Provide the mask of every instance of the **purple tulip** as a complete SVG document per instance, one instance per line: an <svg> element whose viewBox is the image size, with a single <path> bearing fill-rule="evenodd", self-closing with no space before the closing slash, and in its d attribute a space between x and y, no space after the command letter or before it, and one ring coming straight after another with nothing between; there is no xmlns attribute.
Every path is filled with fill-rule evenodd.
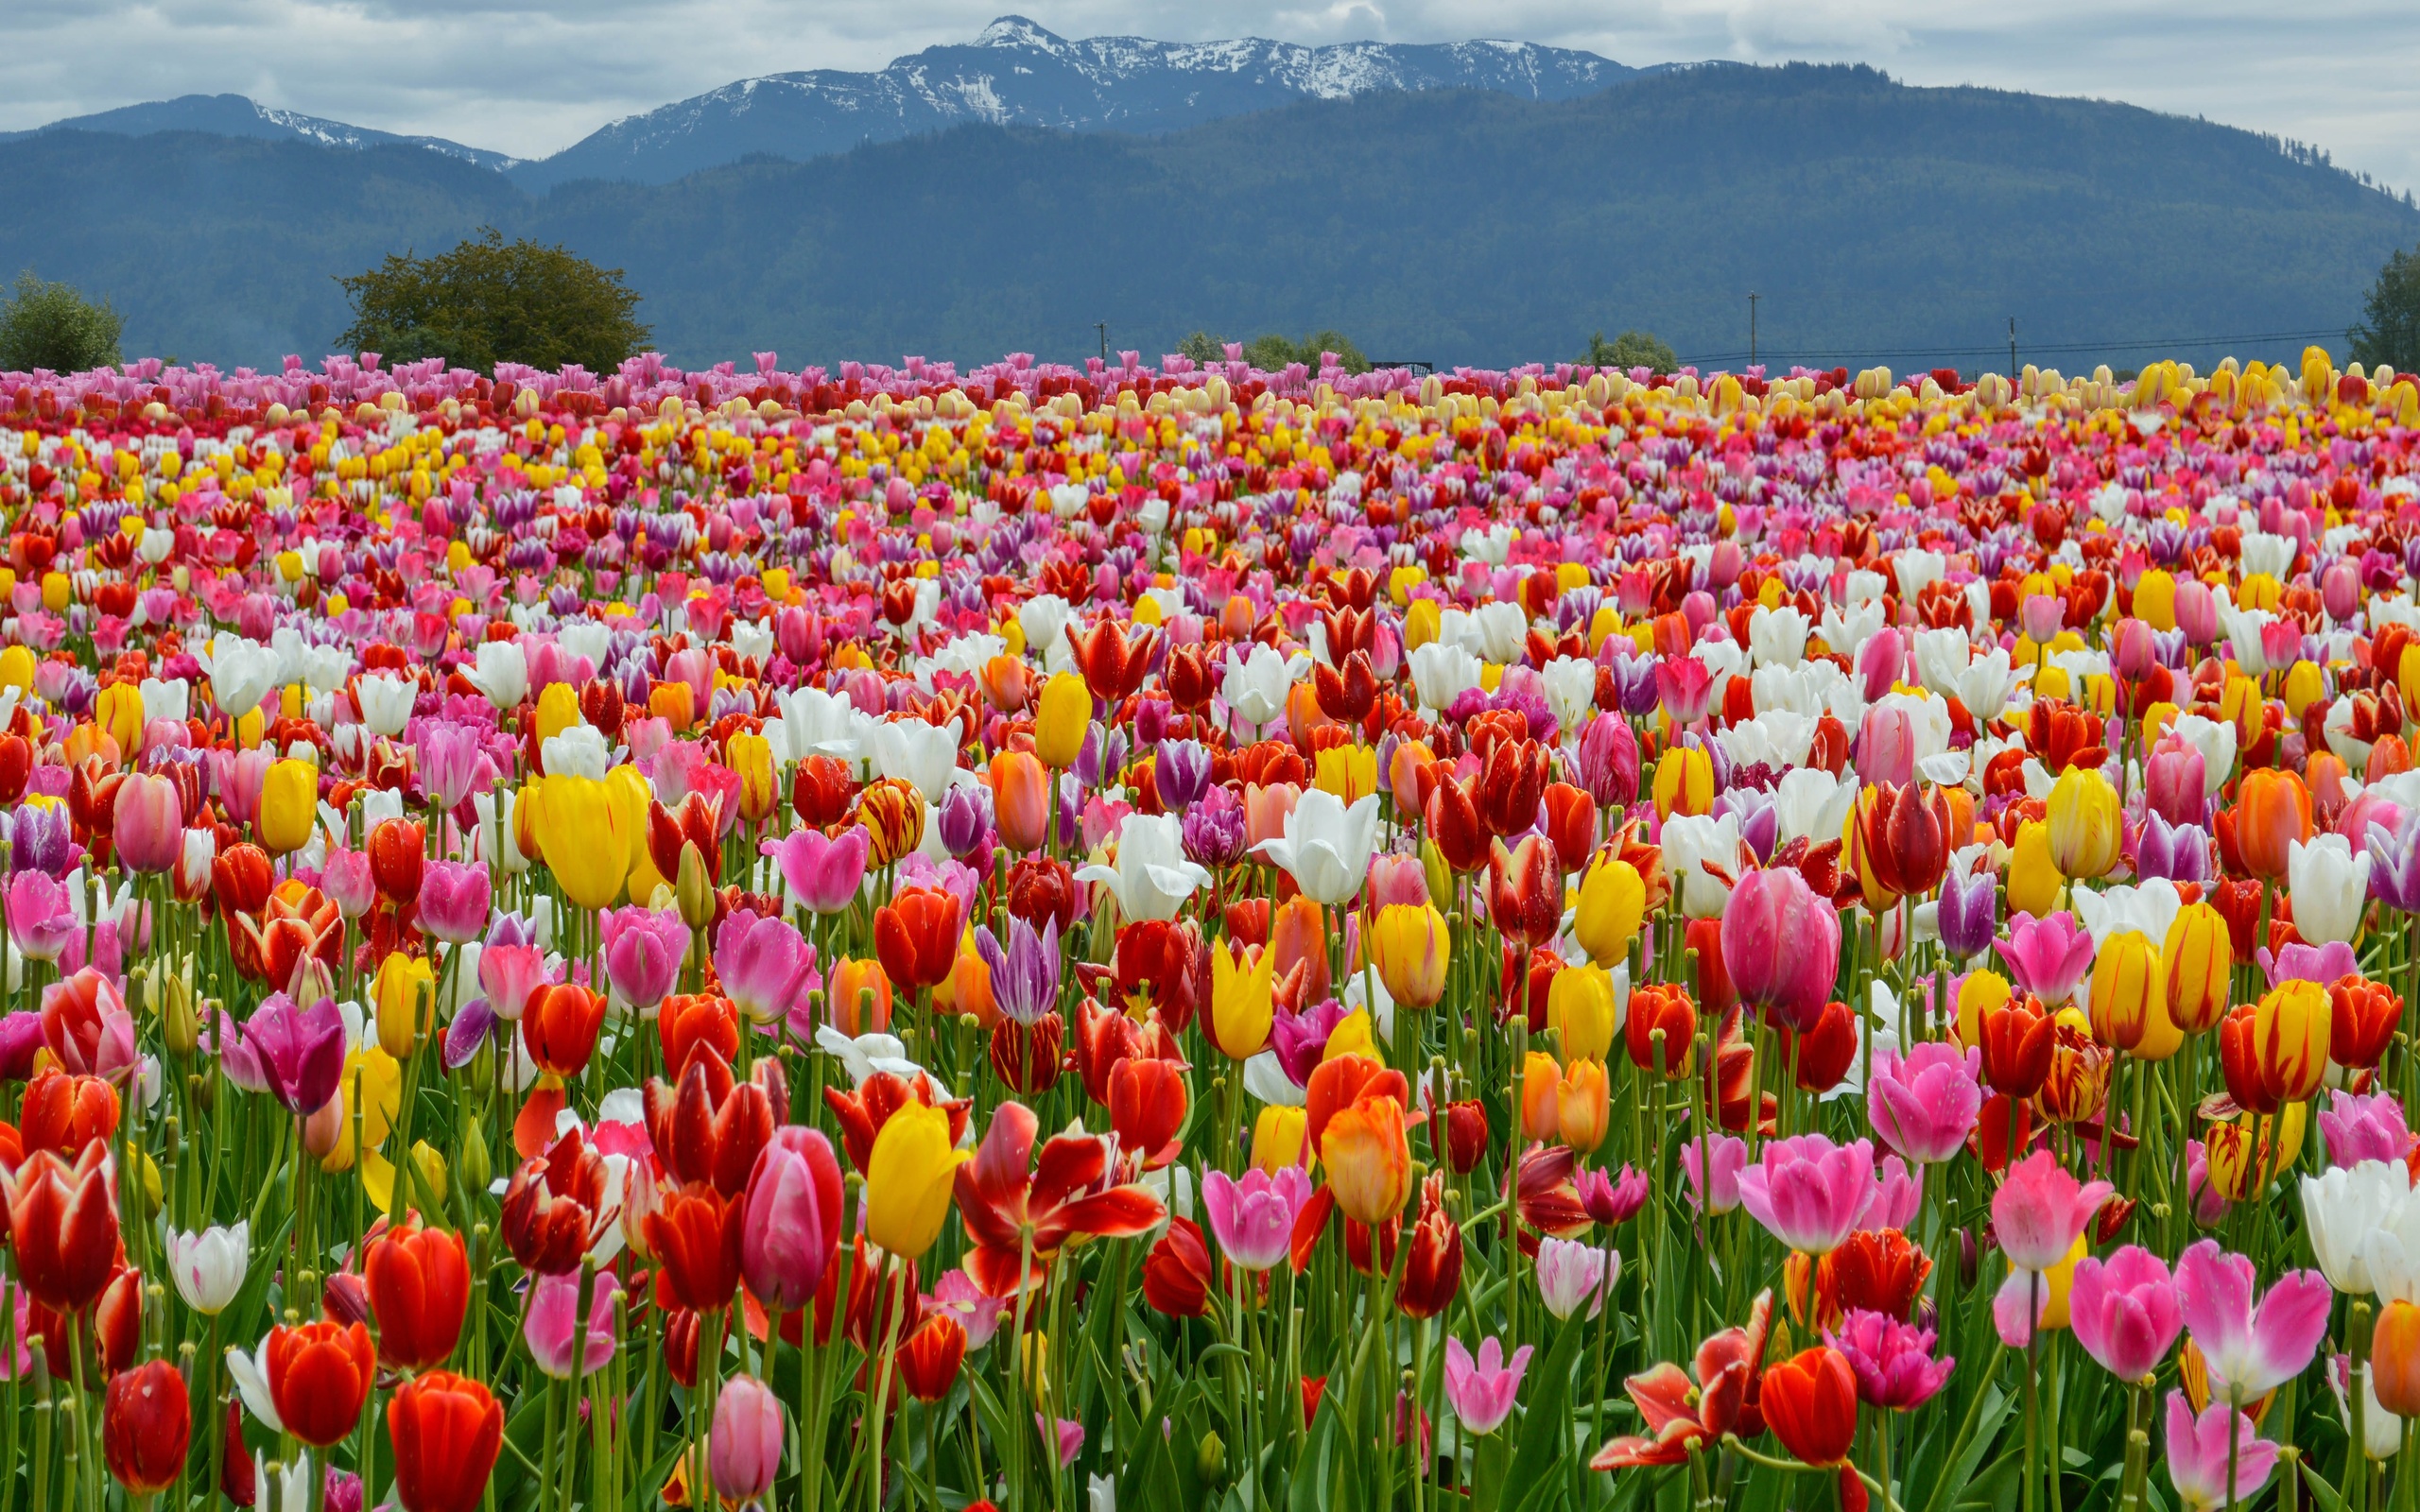
<svg viewBox="0 0 2420 1512"><path fill-rule="evenodd" d="M322 1000L308 1011L300 1009L286 994L279 991L266 1000L244 1025L243 1038L268 1090L287 1110L301 1118L322 1108L337 1091L341 1075L346 1045L343 1020L332 1000Z"/></svg>
<svg viewBox="0 0 2420 1512"><path fill-rule="evenodd" d="M1184 813L1182 822L1182 835L1186 858L1205 867L1216 868L1230 865L1242 856L1248 833L1245 811L1241 799L1224 787L1212 786Z"/></svg>
<svg viewBox="0 0 2420 1512"><path fill-rule="evenodd" d="M976 948L989 971L993 999L998 1009L1021 1024L1032 1025L1057 1005L1062 971L1056 918L1046 919L1039 936L1026 921L1012 917L1008 921L1009 941L1005 948L989 925L976 928Z"/></svg>
<svg viewBox="0 0 2420 1512"><path fill-rule="evenodd" d="M1208 748L1196 741L1164 740L1158 742L1152 770L1154 786L1163 809L1179 813L1192 806L1208 787L1211 774L1211 760Z"/></svg>
<svg viewBox="0 0 2420 1512"><path fill-rule="evenodd" d="M2393 909L2409 914L2420 912L2420 825L2408 818L2394 833L2373 821L2366 829L2367 850L2373 860L2370 881L2370 895Z"/></svg>
<svg viewBox="0 0 2420 1512"><path fill-rule="evenodd" d="M2155 811L2148 813L2137 845L2137 873L2142 879L2162 878L2180 883L2205 883L2211 880L2210 845L2205 832L2196 823L2170 823Z"/></svg>
<svg viewBox="0 0 2420 1512"><path fill-rule="evenodd" d="M1989 871L1979 871L1962 884L1954 874L1945 875L1937 910L1937 931L1943 946L1960 958L1970 959L1988 949L1996 932L1996 895L1994 876Z"/></svg>
<svg viewBox="0 0 2420 1512"><path fill-rule="evenodd" d="M72 840L70 819L64 805L47 806L22 804L9 816L9 867L12 873L37 871L54 878L62 877L71 867Z"/></svg>
<svg viewBox="0 0 2420 1512"><path fill-rule="evenodd" d="M943 797L938 807L937 828L944 849L954 857L964 857L977 847L993 823L988 790L977 785L953 786Z"/></svg>

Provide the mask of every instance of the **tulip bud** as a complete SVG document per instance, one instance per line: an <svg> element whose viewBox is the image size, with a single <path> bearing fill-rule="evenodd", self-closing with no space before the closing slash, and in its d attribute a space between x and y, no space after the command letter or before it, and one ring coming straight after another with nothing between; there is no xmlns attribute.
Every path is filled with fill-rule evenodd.
<svg viewBox="0 0 2420 1512"><path fill-rule="evenodd" d="M1223 1484L1226 1456L1224 1444L1216 1431L1205 1431L1197 1450L1196 1469L1198 1480L1204 1486L1214 1487Z"/></svg>
<svg viewBox="0 0 2420 1512"><path fill-rule="evenodd" d="M478 1117L466 1115L461 1122L461 1133L457 1145L461 1177L473 1192L485 1192L493 1179L491 1158Z"/></svg>
<svg viewBox="0 0 2420 1512"><path fill-rule="evenodd" d="M705 861L695 843L684 840L680 859L675 893L678 909L684 922L694 931L705 928L713 923L717 908L717 900Z"/></svg>
<svg viewBox="0 0 2420 1512"><path fill-rule="evenodd" d="M189 973L180 973L158 980L153 989L158 996L164 1041L174 1056L184 1057L193 1054L198 1046L200 1024L196 1009ZM185 972L191 971L188 957Z"/></svg>

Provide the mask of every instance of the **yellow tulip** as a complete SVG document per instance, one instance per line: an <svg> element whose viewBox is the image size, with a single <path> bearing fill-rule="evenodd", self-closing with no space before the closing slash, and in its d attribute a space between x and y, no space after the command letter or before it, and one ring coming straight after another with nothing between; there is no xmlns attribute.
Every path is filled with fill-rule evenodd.
<svg viewBox="0 0 2420 1512"><path fill-rule="evenodd" d="M2134 596L2134 613L2156 630L2164 633L2175 629L2174 605L2176 585L2173 576L2164 570L2153 569L2143 574L2137 581Z"/></svg>
<svg viewBox="0 0 2420 1512"><path fill-rule="evenodd" d="M770 744L766 736L742 730L732 733L726 744L726 758L732 769L742 780L738 794L741 816L757 823L772 816L780 799Z"/></svg>
<svg viewBox="0 0 2420 1512"><path fill-rule="evenodd" d="M2078 1263L2086 1252L2086 1237L2080 1235L2064 1258L2043 1274L2044 1292L2039 1325L2047 1331L2069 1328L2072 1283Z"/></svg>
<svg viewBox="0 0 2420 1512"><path fill-rule="evenodd" d="M1340 1020L1323 1046L1321 1057L1323 1062L1346 1056L1358 1056L1384 1062L1384 1057L1375 1041L1372 1017L1367 1009L1357 1008Z"/></svg>
<svg viewBox="0 0 2420 1512"><path fill-rule="evenodd" d="M1980 1025L1983 1016L2009 1003L2014 995L2011 984L1997 971L1982 967L1968 974L1960 987L1955 1008L1955 1037L1962 1046L1971 1048L1980 1045Z"/></svg>
<svg viewBox="0 0 2420 1512"><path fill-rule="evenodd" d="M865 1226L868 1238L890 1254L911 1260L920 1258L933 1246L949 1211L955 1172L971 1155L952 1147L947 1113L926 1104L910 1102L893 1112L875 1138L867 1164Z"/></svg>
<svg viewBox="0 0 2420 1512"><path fill-rule="evenodd" d="M2072 879L2095 879L2107 873L2118 859L2120 833L2120 802L2116 790L2100 771L2078 766L2066 770L2055 784L2045 807L2049 859L2063 876Z"/></svg>
<svg viewBox="0 0 2420 1512"><path fill-rule="evenodd" d="M1642 925L1645 902L1644 882L1632 863L1614 857L1603 857L1590 866L1582 880L1578 898L1573 936L1598 966L1610 969L1625 960Z"/></svg>
<svg viewBox="0 0 2420 1512"><path fill-rule="evenodd" d="M2305 709L2326 694L2321 668L2314 662L2306 660L2296 662L2283 679L2281 693L2289 713L2297 724L2302 720Z"/></svg>
<svg viewBox="0 0 2420 1512"><path fill-rule="evenodd" d="M2065 879L2052 860L2047 823L2028 820L2020 825L2008 882L2008 901L2011 910L2043 918L2055 909Z"/></svg>
<svg viewBox="0 0 2420 1512"><path fill-rule="evenodd" d="M2132 1052L2146 1039L2152 1014L2166 1011L2165 971L2161 953L2141 932L2129 930L2112 936L2100 946L2091 976L2088 1000L2093 1035L2103 1044Z"/></svg>
<svg viewBox="0 0 2420 1512"><path fill-rule="evenodd" d="M1227 943L1213 950L1212 1027L1217 1046L1233 1059L1244 1060L1267 1047L1273 1019L1274 950L1261 947L1246 964L1237 960L1235 946Z"/></svg>
<svg viewBox="0 0 2420 1512"><path fill-rule="evenodd" d="M1044 687L1036 713L1034 732L1036 753L1052 768L1063 770L1072 766L1080 752L1092 718L1092 696L1083 679L1074 672L1063 672L1049 679Z"/></svg>
<svg viewBox="0 0 2420 1512"><path fill-rule="evenodd" d="M621 858L630 896L634 902L651 896L657 885L670 885L676 879L658 875L647 841L648 810L654 795L647 780L631 765L626 763L610 769L604 784L619 811L623 821L624 850Z"/></svg>
<svg viewBox="0 0 2420 1512"><path fill-rule="evenodd" d="M1668 749L1657 763L1651 793L1660 819L1669 819L1673 815L1699 816L1709 812L1713 796L1713 772L1709 756L1702 749L1692 747L1678 747Z"/></svg>
<svg viewBox="0 0 2420 1512"><path fill-rule="evenodd" d="M1376 762L1374 748L1358 745L1345 745L1322 749L1316 755L1315 787L1336 797L1347 806L1376 790Z"/></svg>
<svg viewBox="0 0 2420 1512"><path fill-rule="evenodd" d="M1566 1066L1581 1061L1603 1061L1611 1047L1616 1030L1616 1005L1612 978L1604 969L1594 964L1568 968L1555 974L1549 991L1547 1013L1548 1025L1559 1032L1563 1057Z"/></svg>
<svg viewBox="0 0 2420 1512"><path fill-rule="evenodd" d="M2169 931L2161 953L2169 1019L2181 1033L2200 1033L2214 1027L2226 1013L2231 1002L2232 938L2224 917L2210 903L2198 902L2181 908Z"/></svg>
<svg viewBox="0 0 2420 1512"><path fill-rule="evenodd" d="M381 1047L363 1047L348 1054L338 1086L338 1116L336 1141L320 1163L324 1172L340 1173L360 1165L364 1190L374 1205L383 1210L390 1207L395 1168L378 1149L389 1133L401 1106L402 1066L392 1055ZM359 1138L366 1156L356 1160L354 1114L359 1113Z"/></svg>
<svg viewBox="0 0 2420 1512"><path fill-rule="evenodd" d="M584 722L580 713L577 692L567 682L555 682L547 685L538 697L536 711L537 731L542 741L560 735L567 729Z"/></svg>
<svg viewBox="0 0 2420 1512"><path fill-rule="evenodd" d="M568 774L546 777L532 784L540 848L566 898L577 906L593 910L608 906L620 892L629 870L631 832L626 809L603 782Z"/></svg>
<svg viewBox="0 0 2420 1512"><path fill-rule="evenodd" d="M1432 905L1425 904L1392 904L1380 909L1370 935L1375 968L1389 993L1399 1006L1421 1008L1432 1006L1443 997L1450 951L1450 936L1444 917Z"/></svg>
<svg viewBox="0 0 2420 1512"><path fill-rule="evenodd" d="M2242 1115L2234 1120L2209 1125L2204 1136L2210 1185L2233 1203L2255 1195L2293 1165L2306 1136L2306 1105L2300 1101L2290 1103L2275 1116Z"/></svg>
<svg viewBox="0 0 2420 1512"><path fill-rule="evenodd" d="M12 644L0 651L0 684L24 693L31 691L38 663L30 649L22 644Z"/></svg>
<svg viewBox="0 0 2420 1512"><path fill-rule="evenodd" d="M72 601L72 585L67 573L52 571L43 575L41 585L44 609L53 614L63 613Z"/></svg>
<svg viewBox="0 0 2420 1512"><path fill-rule="evenodd" d="M94 705L94 716L96 727L115 743L122 760L130 760L139 751L144 727L144 713L139 688L131 682L118 681L100 689Z"/></svg>
<svg viewBox="0 0 2420 1512"><path fill-rule="evenodd" d="M1404 626L1404 647L1407 654L1438 639L1442 631L1442 608L1435 598L1424 597L1411 602L1406 612Z"/></svg>
<svg viewBox="0 0 2420 1512"><path fill-rule="evenodd" d="M319 771L311 763L288 757L272 763L263 782L256 831L261 844L274 855L291 852L307 844L317 822Z"/></svg>
<svg viewBox="0 0 2420 1512"><path fill-rule="evenodd" d="M1305 1108L1280 1105L1265 1106L1256 1117L1252 1137L1250 1155L1253 1166L1271 1175L1300 1163L1307 1135L1307 1116Z"/></svg>
<svg viewBox="0 0 2420 1512"><path fill-rule="evenodd" d="M394 950L386 956L373 978L372 996L380 1044L393 1053L409 1053L419 1039L434 1032L435 994L433 972L427 958Z"/></svg>

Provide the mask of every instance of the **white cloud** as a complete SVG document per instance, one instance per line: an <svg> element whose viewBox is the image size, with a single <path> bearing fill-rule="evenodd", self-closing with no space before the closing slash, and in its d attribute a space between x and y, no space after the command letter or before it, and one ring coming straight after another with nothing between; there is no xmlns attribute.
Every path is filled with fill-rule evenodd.
<svg viewBox="0 0 2420 1512"><path fill-rule="evenodd" d="M2116 99L2306 140L2395 186L2420 188L2420 98L2407 84L2420 60L2420 7L2359 0L2042 0L2027 7L1924 0L1627 0L1583 7L1545 0L1336 0L1330 4L1178 5L1166 1L938 0L909 9L843 0L12 0L0 28L0 129L186 93L241 93L268 104L393 131L432 133L527 157L557 151L614 116L647 110L749 75L806 68L874 69L930 44L968 41L1006 5L1027 3L1034 20L1069 38L1114 32L1184 41L1251 33L1312 43L1362 39L1429 43L1495 35L1587 49L1630 64L1693 60L1868 61L1915 84L1966 84Z"/></svg>

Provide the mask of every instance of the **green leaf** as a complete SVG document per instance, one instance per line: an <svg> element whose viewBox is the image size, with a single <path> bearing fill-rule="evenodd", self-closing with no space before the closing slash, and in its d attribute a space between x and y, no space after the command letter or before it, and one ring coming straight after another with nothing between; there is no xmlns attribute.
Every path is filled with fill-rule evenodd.
<svg viewBox="0 0 2420 1512"><path fill-rule="evenodd" d="M1564 1323L1540 1375L1534 1368L1530 1378L1539 1384L1523 1419L1517 1446L1503 1486L1506 1507L1544 1506L1541 1492L1564 1486L1557 1468L1570 1447L1564 1407L1575 1366L1589 1331L1584 1318Z"/></svg>
<svg viewBox="0 0 2420 1512"><path fill-rule="evenodd" d="M2299 1463L2302 1478L2321 1512L2344 1512L2343 1503L2336 1488L2321 1477L2310 1463L2306 1460Z"/></svg>

